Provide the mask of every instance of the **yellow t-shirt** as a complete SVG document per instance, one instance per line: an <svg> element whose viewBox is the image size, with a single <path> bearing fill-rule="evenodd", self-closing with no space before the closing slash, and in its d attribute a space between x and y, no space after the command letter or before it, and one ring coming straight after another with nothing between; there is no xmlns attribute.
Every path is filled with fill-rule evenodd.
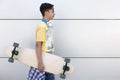
<svg viewBox="0 0 120 80"><path fill-rule="evenodd" d="M54 53L52 52L54 52L53 41L53 27L52 27L41 21L38 26L36 30L36 41L40 41L43 42L42 47L42 52Z"/></svg>

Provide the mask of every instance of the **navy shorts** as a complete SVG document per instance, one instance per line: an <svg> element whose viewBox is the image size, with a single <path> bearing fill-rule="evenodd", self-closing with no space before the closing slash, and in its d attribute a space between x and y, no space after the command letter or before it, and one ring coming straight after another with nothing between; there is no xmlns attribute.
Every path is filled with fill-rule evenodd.
<svg viewBox="0 0 120 80"><path fill-rule="evenodd" d="M55 80L55 78L54 74L46 72L45 73L45 80Z"/></svg>
<svg viewBox="0 0 120 80"><path fill-rule="evenodd" d="M46 72L42 72L40 71L36 68L31 67L29 71L28 77L27 80L55 80L55 78L54 74Z"/></svg>

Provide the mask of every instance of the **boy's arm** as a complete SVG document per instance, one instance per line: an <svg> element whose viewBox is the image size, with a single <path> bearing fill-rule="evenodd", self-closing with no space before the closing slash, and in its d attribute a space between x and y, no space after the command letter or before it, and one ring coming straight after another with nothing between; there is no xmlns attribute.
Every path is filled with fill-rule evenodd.
<svg viewBox="0 0 120 80"><path fill-rule="evenodd" d="M42 43L44 42L37 41L36 44L36 54L38 62L38 70L43 71L44 71L44 66L42 58Z"/></svg>

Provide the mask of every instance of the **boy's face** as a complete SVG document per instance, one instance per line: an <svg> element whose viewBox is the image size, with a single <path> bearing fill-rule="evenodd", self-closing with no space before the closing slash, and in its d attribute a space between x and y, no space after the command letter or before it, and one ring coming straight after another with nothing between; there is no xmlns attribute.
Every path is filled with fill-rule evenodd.
<svg viewBox="0 0 120 80"><path fill-rule="evenodd" d="M54 8L51 9L46 12L46 14L48 19L51 20L53 19L55 15L54 10Z"/></svg>

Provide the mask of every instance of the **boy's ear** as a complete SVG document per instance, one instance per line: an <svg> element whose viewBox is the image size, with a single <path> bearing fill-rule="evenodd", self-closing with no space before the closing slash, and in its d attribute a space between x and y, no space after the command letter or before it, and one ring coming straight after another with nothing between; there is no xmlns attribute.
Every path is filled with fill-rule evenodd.
<svg viewBox="0 0 120 80"><path fill-rule="evenodd" d="M47 10L46 12L45 10L44 16L48 14Z"/></svg>
<svg viewBox="0 0 120 80"><path fill-rule="evenodd" d="M49 10L45 11L45 14L48 15L49 14Z"/></svg>

